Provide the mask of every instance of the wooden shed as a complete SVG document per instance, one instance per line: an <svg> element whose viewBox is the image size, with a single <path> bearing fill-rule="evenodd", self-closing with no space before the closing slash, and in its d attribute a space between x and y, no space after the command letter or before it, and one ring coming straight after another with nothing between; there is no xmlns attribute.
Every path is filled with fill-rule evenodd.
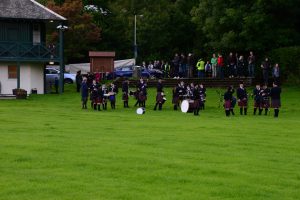
<svg viewBox="0 0 300 200"><path fill-rule="evenodd" d="M103 74L111 72L115 71L114 70L114 64L115 52L99 52L91 51L89 52L90 62L90 72L95 73L99 73Z"/></svg>

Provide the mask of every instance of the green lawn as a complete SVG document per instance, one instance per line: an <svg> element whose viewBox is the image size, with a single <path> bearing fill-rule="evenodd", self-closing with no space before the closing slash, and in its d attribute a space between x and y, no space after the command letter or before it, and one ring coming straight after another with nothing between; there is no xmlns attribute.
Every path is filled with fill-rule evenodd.
<svg viewBox="0 0 300 200"><path fill-rule="evenodd" d="M81 109L80 96L72 91L74 86L68 86L65 95L48 95L32 96L27 100L0 100L0 199L7 200L16 199L25 200L68 199L72 200L111 199L180 199L232 199L255 200L276 199L281 200L300 199L300 90L293 88L283 88L282 102L283 106L278 119L273 119L273 110L270 116L252 116L252 103L247 116L237 116L226 118L223 109L218 107L218 97L215 89L208 89L206 110L197 117L172 110L170 89L167 93L167 102L162 111L153 111L154 99L154 89L151 93L145 115L135 115L134 100L130 99L131 109L123 109L119 96L117 109L98 112Z"/></svg>

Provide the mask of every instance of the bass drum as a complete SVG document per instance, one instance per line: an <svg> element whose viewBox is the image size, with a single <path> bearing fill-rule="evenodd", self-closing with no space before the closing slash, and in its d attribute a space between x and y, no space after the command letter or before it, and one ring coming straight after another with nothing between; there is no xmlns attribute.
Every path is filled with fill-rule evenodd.
<svg viewBox="0 0 300 200"><path fill-rule="evenodd" d="M181 104L181 110L183 113L187 113L189 109L189 101L187 100L183 100Z"/></svg>
<svg viewBox="0 0 300 200"><path fill-rule="evenodd" d="M139 108L136 110L136 114L141 115L145 114L145 108Z"/></svg>

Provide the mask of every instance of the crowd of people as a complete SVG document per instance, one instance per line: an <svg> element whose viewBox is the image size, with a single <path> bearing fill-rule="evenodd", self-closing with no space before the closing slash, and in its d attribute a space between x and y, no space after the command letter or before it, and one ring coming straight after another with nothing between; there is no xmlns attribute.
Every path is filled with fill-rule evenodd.
<svg viewBox="0 0 300 200"><path fill-rule="evenodd" d="M180 54L176 53L173 59L169 62L162 61L156 60L153 62L149 60L148 65L144 60L142 63L142 67L148 69L158 69L164 72L164 78L190 78L194 77L203 78L220 78L222 79L226 77L230 78L239 77L237 78L248 77L255 77L255 70L257 62L256 58L253 52L250 50L249 55L245 56L241 54L237 53L230 52L228 56L224 58L221 53L217 54L213 54L211 58L206 60L202 58L196 60L195 55L191 53L185 55L184 53ZM264 83L267 83L270 76L271 75L274 81L278 82L280 74L279 69L278 63L275 63L273 68L268 58L266 57L260 65L261 70Z"/></svg>

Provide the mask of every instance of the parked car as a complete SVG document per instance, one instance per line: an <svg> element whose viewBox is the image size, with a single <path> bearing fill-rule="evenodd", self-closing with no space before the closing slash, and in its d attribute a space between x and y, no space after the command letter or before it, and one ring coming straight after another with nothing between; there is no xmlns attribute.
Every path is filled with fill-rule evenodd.
<svg viewBox="0 0 300 200"><path fill-rule="evenodd" d="M59 79L60 73L60 71L54 68L46 68L46 81L47 83L51 82L53 85L56 77ZM64 83L67 84L71 84L75 83L76 79L76 74L64 73Z"/></svg>
<svg viewBox="0 0 300 200"><path fill-rule="evenodd" d="M150 70L142 68L139 66L130 66L128 67L120 67L115 69L113 73L108 74L108 79L110 79L120 77L124 77L128 78L133 77L134 72L134 68L137 67L140 71L140 75L138 76L141 76L145 78L162 78L163 76L163 72L159 70L155 69Z"/></svg>

